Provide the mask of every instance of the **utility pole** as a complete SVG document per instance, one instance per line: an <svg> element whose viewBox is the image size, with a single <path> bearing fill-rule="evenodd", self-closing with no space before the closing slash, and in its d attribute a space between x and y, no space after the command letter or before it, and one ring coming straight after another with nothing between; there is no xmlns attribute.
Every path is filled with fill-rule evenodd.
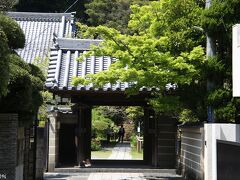
<svg viewBox="0 0 240 180"><path fill-rule="evenodd" d="M206 55L207 59L208 59L215 56L216 54L216 45L214 40L211 36L210 37L208 33L206 33L206 39L207 37L206 42L207 40L206 47ZM212 106L208 106L207 109L208 119L207 117L208 122L215 122L214 112ZM214 86L214 82L209 79L207 81L207 91L209 91L213 89L215 85ZM205 9L208 9L211 5L211 0L206 0Z"/></svg>

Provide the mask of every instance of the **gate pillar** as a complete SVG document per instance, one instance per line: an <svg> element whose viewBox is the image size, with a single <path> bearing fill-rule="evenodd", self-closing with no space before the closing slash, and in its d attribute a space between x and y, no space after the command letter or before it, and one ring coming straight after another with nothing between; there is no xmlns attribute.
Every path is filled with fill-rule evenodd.
<svg viewBox="0 0 240 180"><path fill-rule="evenodd" d="M58 126L57 115L58 117L58 112L52 112L48 115L49 121L49 143L48 160L48 171L50 172L54 171L55 168L58 162L58 147L59 143Z"/></svg>
<svg viewBox="0 0 240 180"><path fill-rule="evenodd" d="M78 116L78 132L77 157L78 164L80 164L80 162L86 159L90 159L91 157L91 108L80 108Z"/></svg>

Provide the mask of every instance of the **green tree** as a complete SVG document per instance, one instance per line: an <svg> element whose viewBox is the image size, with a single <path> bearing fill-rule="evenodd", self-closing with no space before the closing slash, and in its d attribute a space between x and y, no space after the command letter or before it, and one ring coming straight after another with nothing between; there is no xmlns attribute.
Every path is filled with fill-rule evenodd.
<svg viewBox="0 0 240 180"><path fill-rule="evenodd" d="M1 81L0 86L1 92L0 107L0 113L18 113L20 122L32 123L36 116L39 107L42 103L42 97L40 93L43 88L43 84L45 79L40 69L34 65L28 64L21 59L14 51L14 49L23 47L25 40L24 35L21 29L15 21L8 17L0 15L0 38L2 38L2 41L0 41L0 45L2 48L0 55L1 56L0 63L0 79Z"/></svg>
<svg viewBox="0 0 240 180"><path fill-rule="evenodd" d="M123 124L124 120L125 122L127 118L126 107L118 106L100 106L99 108L98 106L98 110L102 113L103 116L108 118L112 120L116 125L120 125Z"/></svg>
<svg viewBox="0 0 240 180"><path fill-rule="evenodd" d="M1 0L0 3L0 13L2 11L6 11L10 9L16 4L16 0Z"/></svg>
<svg viewBox="0 0 240 180"><path fill-rule="evenodd" d="M128 22L130 18L131 10L130 6L134 4L137 4L141 6L149 3L149 0L93 0L88 3L85 4L86 9L86 13L88 16L87 21L89 26L93 26L95 27L99 25L103 25L108 27L113 28L123 33L131 33L130 29L128 27Z"/></svg>
<svg viewBox="0 0 240 180"><path fill-rule="evenodd" d="M103 115L101 110L98 108L93 108L92 111L92 128L94 133L96 133L96 137L105 139L106 137L106 130L110 124L111 128L112 127L115 125L113 121L109 118Z"/></svg>
<svg viewBox="0 0 240 180"><path fill-rule="evenodd" d="M94 0L85 5L86 9L86 13L87 13L89 17L87 20L90 26L94 26L103 25L114 28L122 32L126 32L127 30L127 26L129 18L130 12L130 0Z"/></svg>
<svg viewBox="0 0 240 180"><path fill-rule="evenodd" d="M206 68L206 76L211 77L211 81L215 82L215 87L209 94L207 99L208 104L212 105L215 112L216 120L222 122L230 121L234 121L236 115L240 113L240 109L236 108L239 107L240 103L239 99L232 98L232 79L231 81L232 71L231 63L232 61L232 25L239 23L240 17L240 9L238 8L240 5L240 1L236 0L213 0L210 8L205 10L202 15L202 26L207 33L214 39L216 47L216 57L209 60L209 65L207 70Z"/></svg>
<svg viewBox="0 0 240 180"><path fill-rule="evenodd" d="M199 31L197 27L201 26L201 19L202 7L193 0L164 0L160 1L152 2L148 5L141 6L135 5L131 6L132 12L128 27L135 33L131 35L122 34L117 30L101 26L94 29L90 28L90 33L100 35L104 40L99 47L93 47L92 51L88 52L85 56L91 55L116 57L118 61L111 65L110 69L99 73L95 75L89 75L87 79L77 78L73 81L75 85L93 82L97 86L102 86L107 83L128 82L132 84L132 86L127 93L131 94L138 93L141 87L155 87L160 90L154 93L155 98L150 99L150 104L152 104L157 111L168 113L178 112L182 108L186 106L190 106L184 98L186 94L179 89L191 88L195 90L204 83L202 81L202 69L205 63L205 55L203 45L205 44L203 32ZM203 95L199 94L198 98L196 98L198 106L203 106L202 99ZM199 111L205 108L196 107ZM166 88L166 85L171 85L170 88ZM176 91L174 86L178 87Z"/></svg>
<svg viewBox="0 0 240 180"><path fill-rule="evenodd" d="M21 48L24 46L25 40L23 31L21 29L16 22L9 18L1 14L0 15L0 49L1 47L0 56L0 101L2 96L7 94L7 87L9 80L9 63L10 63L9 59L13 49L17 48Z"/></svg>

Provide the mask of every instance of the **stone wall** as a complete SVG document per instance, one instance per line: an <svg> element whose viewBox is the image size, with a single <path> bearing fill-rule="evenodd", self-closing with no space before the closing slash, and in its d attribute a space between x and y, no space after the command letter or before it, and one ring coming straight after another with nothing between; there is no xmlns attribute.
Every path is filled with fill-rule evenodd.
<svg viewBox="0 0 240 180"><path fill-rule="evenodd" d="M55 168L58 164L58 159L59 153L58 149L59 143L59 122L57 118L58 118L58 112L53 112L51 113L50 113L48 117L49 117L49 138L48 136L49 140L48 157L48 170L49 172L53 172Z"/></svg>
<svg viewBox="0 0 240 180"><path fill-rule="evenodd" d="M15 114L0 114L0 164L0 179L3 179L14 180L16 176L15 173L16 173L17 157L17 142L18 130L17 132L18 126L18 116Z"/></svg>

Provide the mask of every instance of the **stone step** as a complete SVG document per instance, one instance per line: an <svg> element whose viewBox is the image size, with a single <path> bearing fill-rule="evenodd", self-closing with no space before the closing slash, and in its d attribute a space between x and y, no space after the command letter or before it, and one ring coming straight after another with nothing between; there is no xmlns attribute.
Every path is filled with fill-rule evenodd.
<svg viewBox="0 0 240 180"><path fill-rule="evenodd" d="M103 172L98 172L94 173L45 173L44 178L44 180L182 180L182 177L176 174L168 173L164 172L164 173L129 173L109 172L107 173Z"/></svg>
<svg viewBox="0 0 240 180"><path fill-rule="evenodd" d="M95 172L93 173L102 172L108 172L129 173L163 173L176 174L176 169L164 169L146 168L123 168L125 167L119 168L107 168L83 167L72 167L70 168L55 168L55 171L53 172L60 173L90 173Z"/></svg>

